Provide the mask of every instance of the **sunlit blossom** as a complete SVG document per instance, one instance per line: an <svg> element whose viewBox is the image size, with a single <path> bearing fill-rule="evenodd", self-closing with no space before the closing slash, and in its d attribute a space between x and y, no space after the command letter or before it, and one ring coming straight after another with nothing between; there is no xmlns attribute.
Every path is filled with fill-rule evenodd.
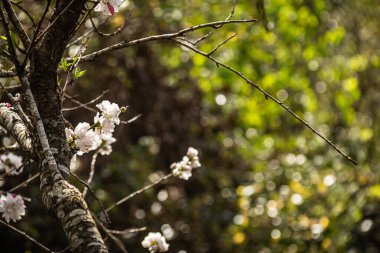
<svg viewBox="0 0 380 253"><path fill-rule="evenodd" d="M107 100L105 100L95 106L102 112L97 113L97 114L94 118L94 122L96 126L95 129L96 133L100 135L100 136L103 140L111 138L115 128L115 125L118 125L120 122L119 116L121 112L125 111L127 109L124 107L120 108L116 103L112 103Z"/></svg>
<svg viewBox="0 0 380 253"><path fill-rule="evenodd" d="M191 177L192 173L192 168L189 164L188 166L188 162L183 160L184 161L177 162L172 164L171 167L172 170L174 175L177 176L182 179L187 180Z"/></svg>
<svg viewBox="0 0 380 253"><path fill-rule="evenodd" d="M76 148L78 156L93 150L99 149L100 154L105 155L109 155L112 151L111 144L117 140L112 136L116 125L118 125L120 122L119 116L121 112L125 112L127 107L120 107L116 103L112 103L107 100L105 100L95 106L101 111L95 115L94 119L94 123L92 126L85 122L80 123L76 126L74 130L67 128L65 129L66 133L67 141L70 147L75 150Z"/></svg>
<svg viewBox="0 0 380 253"><path fill-rule="evenodd" d="M116 124L119 124L120 122L119 116L121 112L121 110L119 106L115 103L112 103L107 100L105 100L95 106L101 111L101 116L102 116L107 119L110 120Z"/></svg>
<svg viewBox="0 0 380 253"><path fill-rule="evenodd" d="M98 134L96 134L91 128L90 130L90 126L88 123L84 122L85 123L80 123L75 127L74 131L70 129L66 129L67 140L68 140L70 146L74 148L78 149L77 155L81 155L95 149L101 144L101 140Z"/></svg>
<svg viewBox="0 0 380 253"><path fill-rule="evenodd" d="M201 166L198 155L200 153L195 148L191 147L189 147L187 151L187 155L182 158L182 161L176 162L171 165L171 168L174 175L182 179L187 180L192 176L192 171L194 168L198 168Z"/></svg>
<svg viewBox="0 0 380 253"><path fill-rule="evenodd" d="M150 232L144 239L142 242L142 246L145 248L148 248L150 252L154 253L157 252L164 252L168 251L169 245L166 241L165 237L160 234L159 232L155 233Z"/></svg>

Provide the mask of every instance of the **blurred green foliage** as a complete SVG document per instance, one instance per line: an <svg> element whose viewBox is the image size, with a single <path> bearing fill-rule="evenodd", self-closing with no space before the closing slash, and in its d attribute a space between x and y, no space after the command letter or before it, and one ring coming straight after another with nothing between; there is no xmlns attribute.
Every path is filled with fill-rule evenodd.
<svg viewBox="0 0 380 253"><path fill-rule="evenodd" d="M105 97L113 101L130 106L128 116L143 114L138 120L117 130L117 142L111 157L101 157L97 164L93 186L99 199L107 206L169 171L170 164L180 159L189 145L196 147L201 151L202 166L188 182L174 179L152 191L142 194L111 212L114 229L147 226L149 230L162 232L169 238L170 252L237 252L241 253L298 252L379 252L380 222L379 145L379 89L380 48L378 44L380 5L375 1L266 0L264 4L266 23L226 25L198 45L201 50L208 52L235 32L239 35L214 53L214 57L238 70L289 106L297 113L359 162L359 166L354 166L275 104L231 73L216 66L205 58L165 41L151 43L114 52L82 65L88 72L70 88L70 94L78 94L82 101L90 100L106 89L111 90ZM196 24L226 19L235 1L219 0L163 1L151 0L147 1L129 1L127 8L108 20L99 28L110 33L125 22L126 27L120 36L105 38L95 35L88 40L90 52L124 39L138 38L173 31ZM28 207L29 217L17 225L49 245L66 246L59 229L50 218L41 218L41 209L36 198ZM257 8L256 1L240 0L236 6L233 19L245 19L264 16ZM144 232L125 235L123 240L131 252L146 252L140 245ZM73 125L80 121L89 121L93 115L79 111L64 113ZM82 157L77 173L84 178L88 176L90 157ZM193 32L189 38L195 40L212 30ZM98 213L99 208L93 198L88 196L90 206ZM54 232L48 236L40 232L46 225ZM18 243L20 248L34 249L29 242ZM111 252L118 252L116 246L109 242ZM10 244L19 238L11 237Z"/></svg>

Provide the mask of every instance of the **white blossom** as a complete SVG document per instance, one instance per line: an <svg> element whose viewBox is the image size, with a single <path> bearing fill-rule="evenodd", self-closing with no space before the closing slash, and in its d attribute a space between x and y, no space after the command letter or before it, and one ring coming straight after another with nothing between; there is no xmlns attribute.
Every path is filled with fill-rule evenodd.
<svg viewBox="0 0 380 253"><path fill-rule="evenodd" d="M96 133L100 136L100 138L104 139L104 140L112 138L113 133L115 128L115 124L113 121L102 116L101 117L99 113L94 117L94 122L97 126L95 129Z"/></svg>
<svg viewBox="0 0 380 253"><path fill-rule="evenodd" d="M19 195L7 193L7 195L2 195L0 198L0 212L2 213L2 217L7 221L5 222L9 223L11 219L14 222L22 218L20 217L24 215L25 215L25 207L24 202L21 196Z"/></svg>
<svg viewBox="0 0 380 253"><path fill-rule="evenodd" d="M150 252L154 253L155 252L164 252L168 251L169 245L166 241L165 237L160 234L159 232L155 233L150 232L144 239L142 242L142 246L145 248L148 248Z"/></svg>
<svg viewBox="0 0 380 253"><path fill-rule="evenodd" d="M21 170L18 171L16 170L22 166L22 157L9 152L10 153L0 155L0 170L5 170L6 173L10 175L17 175L21 173L23 171Z"/></svg>
<svg viewBox="0 0 380 253"><path fill-rule="evenodd" d="M115 103L111 103L107 100L105 100L95 106L98 107L101 112L101 114L105 119L110 120L116 124L119 124L120 122L119 116L121 112L121 110L119 106Z"/></svg>
<svg viewBox="0 0 380 253"><path fill-rule="evenodd" d="M187 151L187 155L182 158L182 161L174 163L171 166L172 171L174 175L182 179L187 180L192 176L192 169L197 168L201 167L201 166L198 155L200 153L195 148L189 147Z"/></svg>
<svg viewBox="0 0 380 253"><path fill-rule="evenodd" d="M100 154L103 155L110 155L112 151L112 146L110 145L116 141L116 139L112 137L110 138L109 138L105 140L104 139L99 149Z"/></svg>
<svg viewBox="0 0 380 253"><path fill-rule="evenodd" d="M122 0L100 0L100 1L94 10L98 12L102 12L105 15L112 15L116 12L118 12L118 9L122 2Z"/></svg>
<svg viewBox="0 0 380 253"><path fill-rule="evenodd" d="M77 155L81 155L97 148L98 148L101 143L101 139L98 134L96 134L91 128L90 130L90 126L88 123L84 122L85 123L80 123L75 127L74 131L70 129L66 129L67 140L68 140L70 146L74 148L78 149Z"/></svg>
<svg viewBox="0 0 380 253"><path fill-rule="evenodd" d="M201 167L201 166L198 155L199 154L198 150L192 147L189 147L187 151L187 156L189 159L190 166L193 168L197 168Z"/></svg>
<svg viewBox="0 0 380 253"><path fill-rule="evenodd" d="M120 122L119 116L122 111L126 111L124 107L120 108L116 103L112 103L107 100L105 100L95 106L98 107L101 112L97 114L94 118L94 122L96 126L95 130L97 134L99 134L102 139L104 140L112 138L112 135L114 131L115 127L116 124L117 126Z"/></svg>
<svg viewBox="0 0 380 253"><path fill-rule="evenodd" d="M198 156L199 153L198 150L194 149L196 148L190 147L189 147L187 151L187 156L190 157L194 157Z"/></svg>
<svg viewBox="0 0 380 253"><path fill-rule="evenodd" d="M90 151L100 148L99 150L102 155L109 155L112 151L111 144L117 140L112 137L116 125L120 124L119 114L126 111L126 107L120 107L116 103L112 103L107 100L105 100L95 106L101 111L94 116L94 125L91 126L87 123L80 123L76 126L74 130L67 128L65 129L68 143L72 149L78 149L77 154L81 155Z"/></svg>
<svg viewBox="0 0 380 253"><path fill-rule="evenodd" d="M89 152L89 151L94 150L99 146L101 142L100 138L94 131L89 129L90 127L91 126L87 123L79 123L75 129L75 133L77 137L75 141L76 146L79 150L78 155Z"/></svg>
<svg viewBox="0 0 380 253"><path fill-rule="evenodd" d="M172 164L171 167L172 170L174 175L177 176L182 179L187 180L192 176L192 167L189 165L188 165L187 161L183 160L179 162L177 162Z"/></svg>
<svg viewBox="0 0 380 253"><path fill-rule="evenodd" d="M69 128L65 128L65 130L67 141L69 144L73 142L74 142L75 135L73 130Z"/></svg>

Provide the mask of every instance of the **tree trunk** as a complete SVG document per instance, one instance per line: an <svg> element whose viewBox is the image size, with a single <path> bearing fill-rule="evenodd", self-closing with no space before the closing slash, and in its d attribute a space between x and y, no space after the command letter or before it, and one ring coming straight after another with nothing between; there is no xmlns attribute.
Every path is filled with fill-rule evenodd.
<svg viewBox="0 0 380 253"><path fill-rule="evenodd" d="M30 57L30 70L28 78L31 90L44 126L45 132L57 165L53 168L46 162L37 133L33 133L32 143L37 152L41 171L40 178L41 182L40 186L43 205L59 220L68 239L71 250L75 252L108 252L100 234L82 195L77 189L64 179L68 177L70 160L72 155L68 147L65 134L65 123L61 109L61 101L57 81L57 68L65 49L75 30L82 12L85 8L85 0L65 0L56 2L55 10L50 21L50 26L42 38L34 48Z"/></svg>

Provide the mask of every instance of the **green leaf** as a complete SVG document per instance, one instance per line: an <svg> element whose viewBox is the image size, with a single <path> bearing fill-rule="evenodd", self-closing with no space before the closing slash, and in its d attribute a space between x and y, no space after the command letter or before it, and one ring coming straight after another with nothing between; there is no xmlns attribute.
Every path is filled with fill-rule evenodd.
<svg viewBox="0 0 380 253"><path fill-rule="evenodd" d="M87 70L85 70L79 71L77 67L74 72L74 78L77 79L78 79L86 74Z"/></svg>
<svg viewBox="0 0 380 253"><path fill-rule="evenodd" d="M71 64L67 62L66 58L62 58L62 59L59 65L59 68L64 71L67 72L69 66L71 66Z"/></svg>
<svg viewBox="0 0 380 253"><path fill-rule="evenodd" d="M79 58L78 56L74 56L73 59L73 63L71 64L76 64Z"/></svg>

